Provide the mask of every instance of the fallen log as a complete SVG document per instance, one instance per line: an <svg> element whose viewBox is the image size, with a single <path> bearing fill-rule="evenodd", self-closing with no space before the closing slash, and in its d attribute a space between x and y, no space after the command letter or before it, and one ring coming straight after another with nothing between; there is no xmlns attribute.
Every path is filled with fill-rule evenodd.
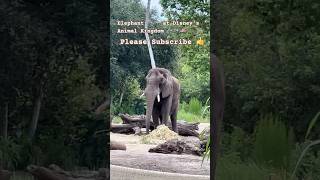
<svg viewBox="0 0 320 180"><path fill-rule="evenodd" d="M56 165L50 165L49 168L37 166L35 165L29 165L27 168L28 172L29 172L38 180L105 180L108 175L108 173L106 169L102 168L97 171L76 172L71 172L65 171L58 166Z"/></svg>
<svg viewBox="0 0 320 180"><path fill-rule="evenodd" d="M114 141L110 141L110 150L126 150L126 145L122 143Z"/></svg>
<svg viewBox="0 0 320 180"><path fill-rule="evenodd" d="M196 125L197 129L195 129L195 124L181 124L179 121L177 124L178 132L178 134L182 136L193 136L198 137L199 135L199 134L196 130L198 129L198 125ZM171 123L167 126L172 130L172 126Z"/></svg>
<svg viewBox="0 0 320 180"><path fill-rule="evenodd" d="M1 170L0 168L0 180L10 180L11 175L10 171L5 170Z"/></svg>
<svg viewBox="0 0 320 180"><path fill-rule="evenodd" d="M154 153L173 154L191 154L200 156L203 154L204 150L204 149L201 148L201 141L197 138L183 138L181 139L175 139L169 140L164 143L160 144L153 148L151 148L150 147L149 152Z"/></svg>
<svg viewBox="0 0 320 180"><path fill-rule="evenodd" d="M121 114L119 115L123 122L123 124L112 124L111 127L111 131L117 133L124 133L133 134L131 133L139 134L141 128L145 128L145 121L146 116L144 115L135 115ZM184 136L194 136L198 137L199 133L197 132L199 123L190 123L178 121L177 123L178 133L179 135ZM150 124L150 128L152 131L155 127L154 128L154 124L151 120ZM171 130L172 128L171 123L169 121L168 126Z"/></svg>
<svg viewBox="0 0 320 180"><path fill-rule="evenodd" d="M130 134L135 132L133 128L134 128L137 126L133 124L111 124L111 132L115 133L119 133Z"/></svg>
<svg viewBox="0 0 320 180"><path fill-rule="evenodd" d="M124 124L136 124L141 125L141 126L145 124L145 122L146 116L144 115L133 115L123 114L119 114L119 115L122 120ZM153 127L153 123L152 121L150 122L152 125Z"/></svg>

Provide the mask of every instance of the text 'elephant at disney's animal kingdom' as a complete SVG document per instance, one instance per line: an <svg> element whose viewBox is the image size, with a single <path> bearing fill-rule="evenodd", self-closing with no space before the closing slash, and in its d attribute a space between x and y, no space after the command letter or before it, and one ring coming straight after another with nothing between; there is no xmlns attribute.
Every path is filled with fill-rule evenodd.
<svg viewBox="0 0 320 180"><path fill-rule="evenodd" d="M170 71L166 69L162 68L154 68L149 70L148 74L146 77L146 87L144 91L144 95L146 96L147 109L146 112L146 133L149 133L151 116L151 114L155 128L160 124L165 124L166 126L170 115L172 126L172 130L178 133L177 124L177 116L179 103L180 93L180 86L179 82L176 78L172 76Z"/></svg>

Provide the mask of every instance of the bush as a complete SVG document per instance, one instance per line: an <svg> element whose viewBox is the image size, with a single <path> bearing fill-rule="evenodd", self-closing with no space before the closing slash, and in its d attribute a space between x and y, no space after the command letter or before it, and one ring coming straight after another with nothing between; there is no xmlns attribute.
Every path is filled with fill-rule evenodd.
<svg viewBox="0 0 320 180"><path fill-rule="evenodd" d="M249 156L250 158L252 151L252 138L244 131L241 128L237 127L233 127L233 129L231 133L226 133L223 135L222 142L222 150L226 153L237 153L241 159L242 160L244 161L248 159Z"/></svg>
<svg viewBox="0 0 320 180"><path fill-rule="evenodd" d="M184 120L190 122L209 122L210 109L208 108L209 106L204 107L203 108L201 103L198 99L194 98L190 98L192 99L188 102L190 103L183 102L180 104L178 114L178 120ZM209 102L207 99L207 103Z"/></svg>
<svg viewBox="0 0 320 180"><path fill-rule="evenodd" d="M196 115L192 113L187 112L185 109L180 109L178 113L177 118L179 120L184 120L190 122L209 122L209 119L205 118L200 117L202 116Z"/></svg>
<svg viewBox="0 0 320 180"><path fill-rule="evenodd" d="M40 147L34 143L31 143L29 139L27 137L23 137L19 139L18 142L21 146L21 149L19 153L20 157L18 165L18 169L25 169L28 165L32 164L36 164L40 165L43 163L44 159L44 155Z"/></svg>
<svg viewBox="0 0 320 180"><path fill-rule="evenodd" d="M272 115L270 115L262 118L260 122L257 125L255 129L254 153L254 157L257 162L262 165L266 165L268 167L272 167L279 170L284 170L288 171L290 163L291 152L293 145L293 133L292 129L289 131L285 124L276 117Z"/></svg>
<svg viewBox="0 0 320 180"><path fill-rule="evenodd" d="M189 112L191 112L193 114L201 116L202 112L201 114L202 109L202 105L200 101L199 100L195 98L191 98L191 100L189 102L188 108Z"/></svg>
<svg viewBox="0 0 320 180"><path fill-rule="evenodd" d="M218 163L217 170L217 179L222 180L269 180L269 174L267 170L259 168L254 162L246 163L244 163L240 161L238 156L234 154L234 155L229 156L220 158Z"/></svg>
<svg viewBox="0 0 320 180"><path fill-rule="evenodd" d="M2 168L7 169L14 170L17 166L19 159L19 152L21 148L20 147L13 139L9 138L5 139L1 137L0 138L0 170L2 166Z"/></svg>
<svg viewBox="0 0 320 180"><path fill-rule="evenodd" d="M320 150L317 146L312 150L310 150L306 151L297 168L293 175L294 176L300 179L305 179L320 180L320 168L319 170L320 164ZM306 142L297 144L295 149L293 153L293 157L292 160L293 164L291 165L295 166L298 161L298 160L310 143L311 142Z"/></svg>

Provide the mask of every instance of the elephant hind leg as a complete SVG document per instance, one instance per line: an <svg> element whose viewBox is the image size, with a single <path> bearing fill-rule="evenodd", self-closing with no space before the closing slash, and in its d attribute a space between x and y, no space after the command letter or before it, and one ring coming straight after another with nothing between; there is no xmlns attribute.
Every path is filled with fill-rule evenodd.
<svg viewBox="0 0 320 180"><path fill-rule="evenodd" d="M177 133L178 133L177 122L177 113L172 113L174 114L170 115L170 117L172 125L172 130Z"/></svg>

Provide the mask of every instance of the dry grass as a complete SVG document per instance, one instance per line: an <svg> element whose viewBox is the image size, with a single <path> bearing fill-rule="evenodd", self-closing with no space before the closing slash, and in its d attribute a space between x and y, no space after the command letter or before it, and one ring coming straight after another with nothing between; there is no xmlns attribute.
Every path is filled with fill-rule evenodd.
<svg viewBox="0 0 320 180"><path fill-rule="evenodd" d="M171 130L166 126L165 125L161 125L156 128L158 129L153 130L150 134L146 135L141 138L141 143L144 144L157 144L165 142L172 139L178 138L179 136L178 134Z"/></svg>

